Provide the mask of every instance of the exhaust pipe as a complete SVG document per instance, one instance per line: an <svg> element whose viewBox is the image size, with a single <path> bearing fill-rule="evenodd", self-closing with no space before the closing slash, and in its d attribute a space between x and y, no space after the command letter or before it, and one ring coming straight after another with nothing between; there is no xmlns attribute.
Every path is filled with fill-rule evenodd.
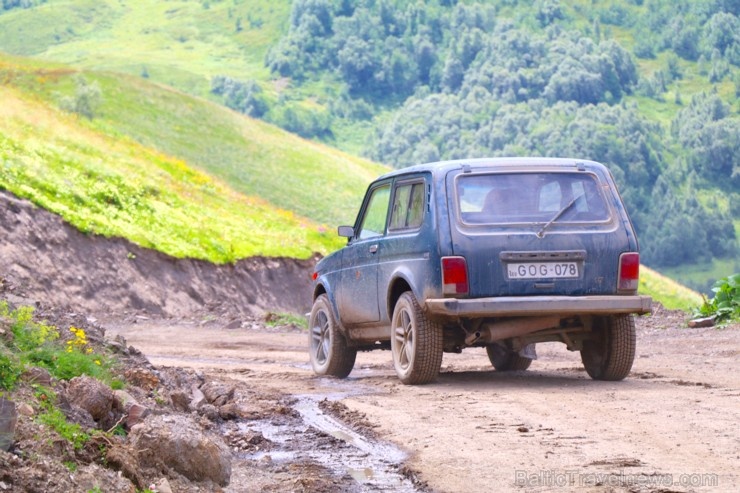
<svg viewBox="0 0 740 493"><path fill-rule="evenodd" d="M559 327L560 321L560 317L556 316L546 316L542 317L523 317L511 318L494 322L483 323L479 329L467 335L464 342L469 346L478 343L488 344L502 340L525 335L542 330Z"/></svg>

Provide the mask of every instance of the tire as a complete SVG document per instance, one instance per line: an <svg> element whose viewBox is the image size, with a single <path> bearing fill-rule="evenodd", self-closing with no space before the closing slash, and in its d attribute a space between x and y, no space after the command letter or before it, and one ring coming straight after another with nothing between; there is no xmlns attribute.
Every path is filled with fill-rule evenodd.
<svg viewBox="0 0 740 493"><path fill-rule="evenodd" d="M489 358L489 359L494 368L498 371L522 371L528 369L533 360L522 356L515 352L499 344L491 344L485 347Z"/></svg>
<svg viewBox="0 0 740 493"><path fill-rule="evenodd" d="M339 331L328 297L323 293L314 302L309 320L309 349L311 364L316 375L324 376L333 376L339 378L345 378L350 374L355 363L357 350L348 347L345 336Z"/></svg>
<svg viewBox="0 0 740 493"><path fill-rule="evenodd" d="M415 298L411 292L406 292L401 295L394 308L391 327L391 344L394 366L401 382L405 384L424 384L436 380L440 370L443 353L443 334L441 325L431 320L424 314Z"/></svg>
<svg viewBox="0 0 740 493"><path fill-rule="evenodd" d="M595 319L594 327L595 339L584 341L581 357L584 367L591 378L596 380L617 381L624 379L630 372L634 361L636 344L636 335L634 319L632 315L614 315Z"/></svg>

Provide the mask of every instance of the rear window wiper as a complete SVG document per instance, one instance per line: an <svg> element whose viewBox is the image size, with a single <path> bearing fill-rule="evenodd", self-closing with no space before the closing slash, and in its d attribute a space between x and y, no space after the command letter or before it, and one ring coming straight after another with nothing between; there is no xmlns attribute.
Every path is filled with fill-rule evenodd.
<svg viewBox="0 0 740 493"><path fill-rule="evenodd" d="M549 221L536 233L536 237L542 238L544 237L544 233L548 227L556 221L577 202L581 198L586 194L583 193L576 197L575 197L567 204Z"/></svg>

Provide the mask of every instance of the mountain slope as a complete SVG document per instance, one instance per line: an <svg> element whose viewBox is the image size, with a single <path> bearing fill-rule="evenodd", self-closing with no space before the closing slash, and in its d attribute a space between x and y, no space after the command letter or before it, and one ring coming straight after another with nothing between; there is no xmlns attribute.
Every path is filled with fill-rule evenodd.
<svg viewBox="0 0 740 493"><path fill-rule="evenodd" d="M368 180L384 168L350 158L334 150L302 140L284 132L233 113L221 107L143 82L128 88L126 79L110 75L87 74L90 79L100 80L105 102L100 110L115 113L115 118L96 117L92 120L60 111L53 102L74 88L76 72L65 68L39 68L35 63L0 56L0 106L0 160L3 164L0 186L57 213L83 231L129 238L134 242L179 257L195 257L223 263L254 255L308 257L315 251L326 253L340 244L334 233L306 215L332 222L339 215L351 222L353 212ZM333 171L355 165L357 173L338 180L344 193L334 193L331 200L316 200L316 195L295 182L300 179L320 190L319 183L331 184ZM250 193L263 189L268 197L284 197L286 203L277 205ZM231 146L231 161L207 150ZM190 157L189 151L202 158L185 162L176 152ZM197 135L203 124L210 131ZM192 165L211 171L212 177ZM151 115L167 115L150 120ZM224 183L235 176L234 183Z"/></svg>

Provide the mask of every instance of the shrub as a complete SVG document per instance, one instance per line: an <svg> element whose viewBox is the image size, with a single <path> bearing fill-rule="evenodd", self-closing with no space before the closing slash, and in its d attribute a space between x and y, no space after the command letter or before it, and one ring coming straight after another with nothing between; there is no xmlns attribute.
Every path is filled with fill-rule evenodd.
<svg viewBox="0 0 740 493"><path fill-rule="evenodd" d="M716 316L717 323L721 325L734 321L740 321L740 272L719 280L715 284L712 290L715 294L713 298L704 302L694 313L695 316Z"/></svg>

